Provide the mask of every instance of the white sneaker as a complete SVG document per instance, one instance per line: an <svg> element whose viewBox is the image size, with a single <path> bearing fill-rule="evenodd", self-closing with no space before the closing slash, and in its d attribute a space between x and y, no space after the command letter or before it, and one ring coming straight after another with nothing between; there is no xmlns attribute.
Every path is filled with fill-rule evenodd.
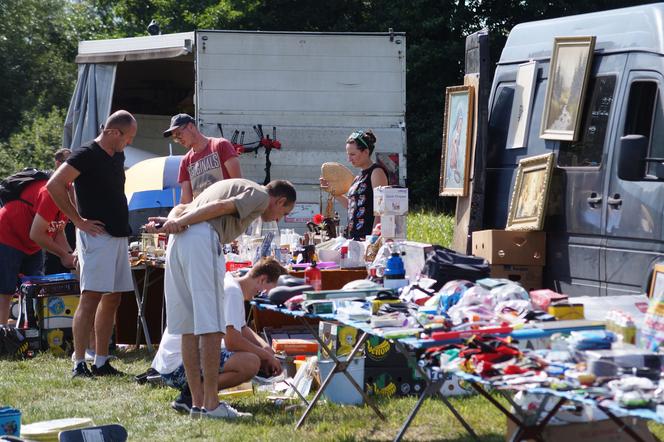
<svg viewBox="0 0 664 442"><path fill-rule="evenodd" d="M220 402L216 408L212 410L207 410L203 409L201 415L206 418L215 419L234 419L249 418L253 416L251 413L244 412L240 412L224 402Z"/></svg>

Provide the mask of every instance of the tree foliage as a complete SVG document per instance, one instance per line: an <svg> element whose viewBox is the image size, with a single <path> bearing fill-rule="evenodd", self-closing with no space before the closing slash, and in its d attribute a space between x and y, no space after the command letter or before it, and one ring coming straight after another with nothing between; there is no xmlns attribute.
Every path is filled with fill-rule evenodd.
<svg viewBox="0 0 664 442"><path fill-rule="evenodd" d="M486 26L490 32L492 62L496 62L510 28L522 22L648 3L648 0L329 0L320 3L309 0L79 0L0 0L0 50L4 61L0 64L3 92L0 97L0 173L5 175L17 168L46 161L46 143L58 148L64 114L75 83L76 68L73 62L79 39L127 37L146 35L146 27L153 18L159 23L162 33L184 32L198 29L269 30L331 32L385 32L388 28L407 33L407 130L409 186L413 202L433 206L441 201L437 196L445 86L462 84L465 36ZM39 126L54 132L46 137Z"/></svg>
<svg viewBox="0 0 664 442"><path fill-rule="evenodd" d="M0 168L7 170L7 175L28 166L46 169L53 169L53 155L60 145L62 136L62 126L67 112L61 108L53 107L48 113L42 116L36 116L30 123L23 126L21 130L11 135L7 142L0 142Z"/></svg>

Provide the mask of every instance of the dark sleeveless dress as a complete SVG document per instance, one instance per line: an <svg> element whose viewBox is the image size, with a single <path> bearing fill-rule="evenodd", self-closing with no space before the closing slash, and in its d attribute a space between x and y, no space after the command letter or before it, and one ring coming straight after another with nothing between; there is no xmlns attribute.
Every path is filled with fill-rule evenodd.
<svg viewBox="0 0 664 442"><path fill-rule="evenodd" d="M374 223L373 204L373 188L371 184L371 174L377 168L381 168L381 166L375 163L368 168L363 170L354 180L346 195L348 199L348 224L346 234L347 239L362 240L367 236L371 235Z"/></svg>

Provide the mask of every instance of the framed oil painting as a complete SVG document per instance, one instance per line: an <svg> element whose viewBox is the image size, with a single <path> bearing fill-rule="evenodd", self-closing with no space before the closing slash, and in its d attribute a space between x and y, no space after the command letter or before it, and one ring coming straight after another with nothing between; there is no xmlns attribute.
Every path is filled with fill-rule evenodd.
<svg viewBox="0 0 664 442"><path fill-rule="evenodd" d="M439 196L466 196L468 191L470 160L472 147L473 95L474 89L470 86L455 86L446 88L446 93L443 128L443 141L441 157L441 164Z"/></svg>
<svg viewBox="0 0 664 442"><path fill-rule="evenodd" d="M650 298L664 299L664 264L656 264L653 269L653 273L649 291L647 296Z"/></svg>
<svg viewBox="0 0 664 442"><path fill-rule="evenodd" d="M516 79L516 83L510 118L510 122L506 145L506 149L513 149L525 147L527 146L531 109L537 75L537 63L532 61L519 66Z"/></svg>
<svg viewBox="0 0 664 442"><path fill-rule="evenodd" d="M540 131L540 137L545 139L569 141L577 141L579 135L582 110L586 88L591 67L595 41L594 35L585 37L555 37L550 66L547 90Z"/></svg>
<svg viewBox="0 0 664 442"><path fill-rule="evenodd" d="M548 193L553 167L553 153L546 154L520 159L510 202L506 230L536 231L542 230L548 198Z"/></svg>

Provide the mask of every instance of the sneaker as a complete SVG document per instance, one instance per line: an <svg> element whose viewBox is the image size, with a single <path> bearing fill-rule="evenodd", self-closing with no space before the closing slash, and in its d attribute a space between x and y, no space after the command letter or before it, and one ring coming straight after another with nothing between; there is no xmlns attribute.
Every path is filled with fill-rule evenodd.
<svg viewBox="0 0 664 442"><path fill-rule="evenodd" d="M94 376L125 376L125 373L118 370L111 366L108 360L100 367L96 367L98 366L92 364L91 371Z"/></svg>
<svg viewBox="0 0 664 442"><path fill-rule="evenodd" d="M171 407L175 410L181 413L190 413L192 409L192 397L190 396L183 395L182 391L177 398L171 403ZM193 408L197 408L200 414L200 410L197 406Z"/></svg>
<svg viewBox="0 0 664 442"><path fill-rule="evenodd" d="M202 417L213 419L233 419L248 418L252 417L252 413L241 412L235 409L226 403L221 401L215 409L211 410L202 409Z"/></svg>
<svg viewBox="0 0 664 442"><path fill-rule="evenodd" d="M72 370L72 378L83 377L89 378L93 377L93 376L92 372L88 369L86 362L81 362L75 366Z"/></svg>
<svg viewBox="0 0 664 442"><path fill-rule="evenodd" d="M192 406L189 412L191 418L198 419L200 419L205 412L206 411L198 407L194 407Z"/></svg>

